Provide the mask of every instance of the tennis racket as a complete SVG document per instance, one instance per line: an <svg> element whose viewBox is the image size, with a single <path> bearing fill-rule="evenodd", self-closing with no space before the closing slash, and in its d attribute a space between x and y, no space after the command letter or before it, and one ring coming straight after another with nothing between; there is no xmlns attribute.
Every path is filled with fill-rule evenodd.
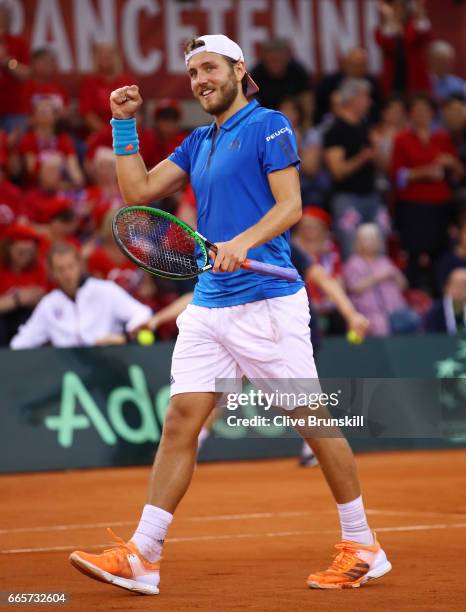
<svg viewBox="0 0 466 612"><path fill-rule="evenodd" d="M213 267L208 254L209 250L217 253L217 247L188 225L170 213L155 208L140 206L130 206L117 211L113 219L112 228L115 241L123 253L139 267L157 276L174 279L189 279L209 270ZM296 281L299 275L295 269L282 267L253 260L246 259L240 267L262 274L269 275L289 281Z"/></svg>

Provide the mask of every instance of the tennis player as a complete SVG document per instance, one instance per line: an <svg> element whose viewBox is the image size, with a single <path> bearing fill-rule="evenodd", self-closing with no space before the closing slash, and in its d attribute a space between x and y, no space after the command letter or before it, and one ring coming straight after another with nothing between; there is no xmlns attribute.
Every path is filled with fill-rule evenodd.
<svg viewBox="0 0 466 612"><path fill-rule="evenodd" d="M145 204L177 192L191 180L197 203L198 230L218 246L213 271L200 275L192 302L178 319L179 334L173 354L170 404L150 481L148 500L132 538L126 542L115 536L116 546L100 555L76 551L69 557L73 565L88 576L140 593L158 594L163 543L174 513L190 483L195 463L198 433L215 405L216 378L283 379L318 379L309 334L309 307L303 281L289 282L239 269L246 256L265 262L291 268L289 230L301 217L301 205L296 138L288 121L281 113L260 107L256 101L246 99L259 90L246 71L241 47L224 35L208 35L189 41L184 52L193 95L215 120L208 126L195 129L170 156L148 172L138 150L135 116L143 101L135 84L111 92L112 125L119 183L126 203ZM337 504L343 538L330 568L310 575L306 583L313 588L353 588L387 573L392 567L367 523L353 454L344 437L307 439L317 458Z"/></svg>

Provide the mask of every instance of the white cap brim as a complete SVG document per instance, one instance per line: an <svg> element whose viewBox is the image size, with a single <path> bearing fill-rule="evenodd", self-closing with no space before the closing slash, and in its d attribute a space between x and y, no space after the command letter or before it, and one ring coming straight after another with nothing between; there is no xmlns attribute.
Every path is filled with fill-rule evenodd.
<svg viewBox="0 0 466 612"><path fill-rule="evenodd" d="M202 40L205 44L194 49L185 55L186 66L188 66L189 60L195 55L202 52L211 52L226 56L236 61L244 61L244 55L239 45L225 35L220 34L218 35L207 35L201 36L196 40ZM246 73L248 78L248 86L246 94L248 97L253 95L259 91L259 87L252 78L249 73Z"/></svg>

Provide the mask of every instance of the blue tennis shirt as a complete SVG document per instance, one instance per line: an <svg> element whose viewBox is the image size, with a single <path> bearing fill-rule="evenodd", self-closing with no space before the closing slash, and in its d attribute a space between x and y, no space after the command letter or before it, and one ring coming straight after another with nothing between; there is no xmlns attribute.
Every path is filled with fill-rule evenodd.
<svg viewBox="0 0 466 612"><path fill-rule="evenodd" d="M261 107L256 101L252 101L217 128L214 121L211 125L195 129L168 158L189 175L197 203L197 217L198 231L213 243L230 240L258 222L276 204L267 179L269 173L292 166L299 167L296 138L289 122L282 113ZM304 284L300 277L295 283L241 269L232 273L216 273L208 272L201 274L195 288L193 304L206 307L226 307L296 293ZM265 244L249 250L248 258L293 269L290 256L290 232L286 231Z"/></svg>

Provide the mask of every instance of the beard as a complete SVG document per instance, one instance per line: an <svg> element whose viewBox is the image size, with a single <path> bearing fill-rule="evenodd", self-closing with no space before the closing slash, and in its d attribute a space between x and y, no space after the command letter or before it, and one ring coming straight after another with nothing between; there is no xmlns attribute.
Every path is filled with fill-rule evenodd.
<svg viewBox="0 0 466 612"><path fill-rule="evenodd" d="M217 102L210 104L207 101L207 105L202 104L202 96L199 96L203 110L209 114L215 116L226 112L235 100L238 94L238 84L234 78L233 78L217 89L216 94L219 98Z"/></svg>

